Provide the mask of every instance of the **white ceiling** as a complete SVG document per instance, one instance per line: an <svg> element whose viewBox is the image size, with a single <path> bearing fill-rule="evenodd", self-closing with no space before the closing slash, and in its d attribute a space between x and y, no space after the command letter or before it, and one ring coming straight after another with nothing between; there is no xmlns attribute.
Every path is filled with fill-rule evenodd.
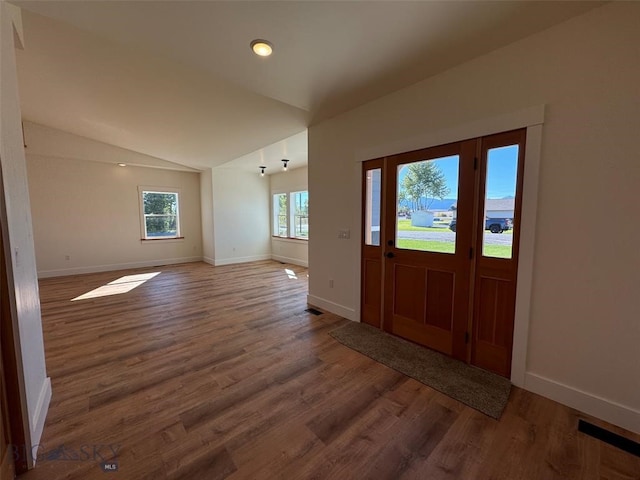
<svg viewBox="0 0 640 480"><path fill-rule="evenodd" d="M265 147L233 160L221 166L220 168L238 168L244 171L256 173L260 172L260 166L266 166L265 173L267 175L283 172L283 159L289 160L287 167L289 169L299 168L307 165L307 153L308 149L307 136L307 131L305 130L286 139L274 143Z"/></svg>
<svg viewBox="0 0 640 480"><path fill-rule="evenodd" d="M297 133L313 123L345 111L599 6L602 2L449 1L417 2L391 1L386 2L232 1L107 1L53 2L15 1L20 7L41 15L24 14L26 49L19 54L20 85L24 116L29 120L179 163L199 167L220 165ZM274 44L274 53L269 59L253 56L248 45L253 38L266 38Z"/></svg>

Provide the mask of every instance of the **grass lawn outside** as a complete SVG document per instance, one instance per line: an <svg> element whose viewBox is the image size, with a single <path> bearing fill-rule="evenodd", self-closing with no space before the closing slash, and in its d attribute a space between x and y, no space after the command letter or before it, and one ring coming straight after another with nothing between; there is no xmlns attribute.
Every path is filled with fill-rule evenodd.
<svg viewBox="0 0 640 480"><path fill-rule="evenodd" d="M398 239L397 244L397 248L414 250L427 251L439 253L455 253L455 244L450 242L404 239ZM483 255L486 256L501 258L511 258L512 247L507 245L484 245L483 250Z"/></svg>
<svg viewBox="0 0 640 480"><path fill-rule="evenodd" d="M512 258L512 246L506 245L483 245L483 256L502 258Z"/></svg>
<svg viewBox="0 0 640 480"><path fill-rule="evenodd" d="M446 227L417 227L411 225L411 220L407 219L402 220L398 220L398 231L431 231L440 232L448 230L448 223Z"/></svg>

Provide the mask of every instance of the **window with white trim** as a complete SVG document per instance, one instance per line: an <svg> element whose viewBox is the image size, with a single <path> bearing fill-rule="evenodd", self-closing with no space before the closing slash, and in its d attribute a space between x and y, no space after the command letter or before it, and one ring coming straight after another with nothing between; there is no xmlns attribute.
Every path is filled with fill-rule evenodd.
<svg viewBox="0 0 640 480"><path fill-rule="evenodd" d="M176 189L169 189L150 187L140 187L141 222L142 238L145 240L170 239L181 238L180 230L179 197L179 191Z"/></svg>
<svg viewBox="0 0 640 480"><path fill-rule="evenodd" d="M288 196L286 193L282 193L273 195L273 210L274 214L273 219L273 236L288 237L288 216L287 212Z"/></svg>
<svg viewBox="0 0 640 480"><path fill-rule="evenodd" d="M272 195L273 201L272 234L277 237L303 239L308 239L309 235L309 200L308 191L293 191L295 192L277 193Z"/></svg>
<svg viewBox="0 0 640 480"><path fill-rule="evenodd" d="M297 192L293 192L290 194L292 201L291 213L293 221L292 224L292 237L295 238L308 239L309 226L308 211L309 206L308 191L301 191Z"/></svg>

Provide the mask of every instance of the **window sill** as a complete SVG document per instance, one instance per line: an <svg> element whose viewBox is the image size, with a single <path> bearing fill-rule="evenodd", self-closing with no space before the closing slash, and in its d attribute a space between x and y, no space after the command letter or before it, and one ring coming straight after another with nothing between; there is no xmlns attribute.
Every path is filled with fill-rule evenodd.
<svg viewBox="0 0 640 480"><path fill-rule="evenodd" d="M276 236L272 235L272 239L287 242L297 243L302 242L308 243L308 239L302 238L288 237L284 237Z"/></svg>
<svg viewBox="0 0 640 480"><path fill-rule="evenodd" d="M142 243L167 242L165 243L177 242L181 242L186 237L167 237L165 238L142 238L140 239Z"/></svg>

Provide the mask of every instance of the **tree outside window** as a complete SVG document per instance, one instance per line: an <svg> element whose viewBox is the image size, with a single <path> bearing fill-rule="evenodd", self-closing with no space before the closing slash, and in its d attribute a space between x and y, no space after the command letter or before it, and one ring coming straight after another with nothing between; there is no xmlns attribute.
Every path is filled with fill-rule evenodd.
<svg viewBox="0 0 640 480"><path fill-rule="evenodd" d="M445 176L435 162L426 161L410 163L406 176L402 179L398 196L399 204L408 203L414 211L419 211L423 210L428 211L431 204L436 198L442 199L450 193Z"/></svg>

